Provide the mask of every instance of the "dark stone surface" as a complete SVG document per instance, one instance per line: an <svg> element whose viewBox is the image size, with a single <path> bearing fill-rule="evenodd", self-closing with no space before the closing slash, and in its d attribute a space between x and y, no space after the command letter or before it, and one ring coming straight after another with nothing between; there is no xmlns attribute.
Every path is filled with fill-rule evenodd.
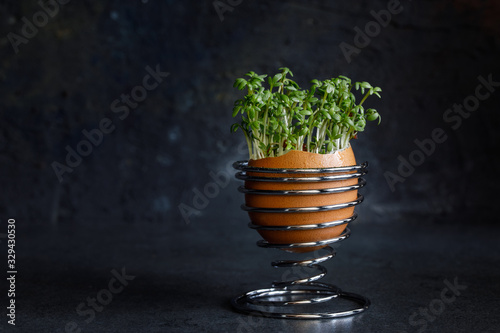
<svg viewBox="0 0 500 333"><path fill-rule="evenodd" d="M498 307L498 206L494 202L499 161L499 122L500 91L494 91L455 129L442 118L446 111L475 93L479 75L500 82L500 46L499 5L494 1L401 1L403 9L348 63L339 46L342 42L353 44L356 26L364 28L373 18L369 11L386 9L389 1L243 1L219 18L212 1L69 1L15 51L8 37L11 32L22 36L23 16L32 23L41 6L35 1L1 1L0 10L0 235L6 231L7 218L17 219L19 331L63 332L66 322L76 321L85 332L287 331L322 331L331 330L361 332L416 332L419 328L408 324L410 315L439 296L446 279L459 279L469 287L427 327L427 332L497 332L494 308ZM383 88L383 99L370 102L384 116L381 126L370 125L353 145L359 161L370 161L369 183L353 237L339 249L339 256L328 265L332 271L329 281L372 298L373 307L363 316L332 322L253 320L230 311L227 299L247 289L264 286L276 277L276 272L265 269L272 254L253 245L258 235L246 228L246 217L238 208L244 197L236 192L237 182L232 181L186 221L179 212L179 205L195 206L195 192L213 181L210 172L229 177L231 161L246 158L241 136L229 134L231 106L239 94L231 87L234 80L250 70L273 74L280 66L289 66L302 86L312 79L346 75L357 81L366 81ZM136 277L89 325L75 311L79 304L105 287L112 277L111 270L123 267ZM386 171L397 173L400 155L407 158L417 147L413 141L429 138L434 129L442 127L448 138L392 192L383 175ZM65 163L66 147L76 148L85 137L83 131L97 129L104 118L109 118L114 128L60 183L52 167L53 162ZM130 106L128 115L120 98L142 85L148 66L169 73L137 106ZM0 327L8 329L4 317ZM7 250L2 238L2 253Z"/></svg>
<svg viewBox="0 0 500 333"><path fill-rule="evenodd" d="M21 332L63 332L68 322L73 322L85 332L325 332L334 330L342 332L417 332L426 325L426 332L497 332L500 321L495 311L498 305L500 269L498 263L500 248L498 241L498 227L470 226L455 227L451 224L427 226L418 219L404 219L392 222L392 227L363 215L351 228L354 234L337 249L337 257L326 263L329 273L322 281L336 284L347 291L356 292L370 298L372 305L368 311L358 316L336 320L285 320L245 316L232 311L228 300L245 291L270 286L271 281L287 276L304 276L292 269L272 269L269 262L284 257L283 251L259 249L254 243L259 236L245 227L241 214L223 213L210 218L200 218L198 222L181 230L169 231L146 224L139 227L108 223L92 226L66 225L56 230L23 227L18 229L18 313L16 329ZM89 298L96 298L113 278L112 270L122 271L135 278L92 318L89 313L78 315L77 308ZM444 288L455 280L467 289L457 291L459 295L441 310L438 301ZM419 310L433 306L437 315L430 314L432 321L425 321ZM1 325L8 332L15 332L3 320ZM88 311L90 307L82 304L81 311ZM220 219L225 228L215 227ZM410 324L410 317L415 313L414 324ZM445 297L452 298L453 294L447 291Z"/></svg>

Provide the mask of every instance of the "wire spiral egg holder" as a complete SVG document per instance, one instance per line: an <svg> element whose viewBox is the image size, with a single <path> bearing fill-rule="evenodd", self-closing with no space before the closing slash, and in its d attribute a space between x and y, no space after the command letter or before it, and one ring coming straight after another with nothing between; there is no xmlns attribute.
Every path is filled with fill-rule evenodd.
<svg viewBox="0 0 500 333"><path fill-rule="evenodd" d="M319 251L327 252L312 259L296 260L278 260L271 263L272 267L305 268L309 270L316 270L317 274L293 280L272 282L271 288L251 290L232 299L231 304L239 312L267 317L294 319L319 319L336 318L354 315L369 309L370 301L361 295L343 291L335 285L317 282L327 274L326 268L320 264L334 257L336 253L330 245L343 241L350 236L351 232L347 226L340 235L333 238L311 242L282 244L271 243L265 240L258 240L257 245L264 248L291 249L308 248L324 246L321 250L314 251L317 255ZM244 194L267 195L314 195L340 193L360 189L366 185L366 181L361 177L367 173L368 162L346 167L324 168L283 169L252 167L248 165L248 161L237 161L232 166L237 169L236 178L246 181L291 183L296 182L328 182L352 179L358 179L357 184L323 189L291 190L271 190L251 189L241 185L238 190ZM364 200L363 196L359 194L355 200L328 206L277 208L261 208L242 205L242 209L248 212L281 213L320 212L341 209L358 205ZM314 230L338 226L352 222L358 217L354 211L350 217L338 220L314 224L277 226L266 226L249 223L249 227L256 230L273 231ZM349 301L349 307L337 306L332 310L312 311L303 307L312 307L319 303L332 302L341 299ZM273 173L272 177L267 177L248 175L252 173ZM309 177L290 177L289 174L307 174ZM284 173L283 177L275 176Z"/></svg>

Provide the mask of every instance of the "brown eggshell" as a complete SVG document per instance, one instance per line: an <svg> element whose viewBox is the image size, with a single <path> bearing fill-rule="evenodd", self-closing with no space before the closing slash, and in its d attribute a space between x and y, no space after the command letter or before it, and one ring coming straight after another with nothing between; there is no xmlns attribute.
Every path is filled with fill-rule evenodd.
<svg viewBox="0 0 500 333"><path fill-rule="evenodd" d="M357 165L351 146L345 149L331 154L318 154L293 150L279 157L272 157L249 161L249 166L267 168L295 169L300 168L327 168ZM246 205L250 207L269 208L281 208L327 206L352 201L357 198L357 189L347 192L316 195L273 195L245 194ZM273 213L249 212L250 219L255 225L272 226L314 224L342 219L352 216L355 207L350 207L336 210L319 212ZM299 230L289 231L258 231L267 242L279 244L310 242L333 238L338 236L344 231L346 224L338 226L306 231ZM245 187L251 189L274 190L292 190L334 188L357 184L358 180L356 178L347 180L322 182L308 182L292 183L245 181ZM280 174L249 172L249 176L274 177L313 177L333 175L339 175L339 173L331 174ZM313 251L322 247L293 248L288 251L297 252L306 252Z"/></svg>

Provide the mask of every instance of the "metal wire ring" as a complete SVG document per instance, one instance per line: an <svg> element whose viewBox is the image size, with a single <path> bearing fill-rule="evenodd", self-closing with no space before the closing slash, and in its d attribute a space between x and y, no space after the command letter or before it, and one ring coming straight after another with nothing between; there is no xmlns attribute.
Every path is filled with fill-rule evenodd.
<svg viewBox="0 0 500 333"><path fill-rule="evenodd" d="M355 220L359 215L354 211L353 215L348 218L344 219L327 222L318 223L318 224L295 225L279 226L271 226L257 225L250 222L248 225L250 229L261 230L266 230L270 231L275 230L284 231L291 230L289 231L296 230L310 230L319 229L337 226L349 223Z"/></svg>
<svg viewBox="0 0 500 333"><path fill-rule="evenodd" d="M275 168L266 168L249 166L247 161L238 161L233 163L233 168L243 171L247 172L270 173L296 174L301 173L311 174L318 173L340 173L361 170L367 171L368 166L368 162L365 162L359 165L339 167L323 168L293 168L289 169Z"/></svg>
<svg viewBox="0 0 500 333"><path fill-rule="evenodd" d="M286 213L309 212L319 212L335 210L354 206L360 204L364 199L363 195L358 194L357 199L353 201L331 205L323 206L302 207L284 208L272 208L250 207L245 205L241 205L241 209L250 212L273 213Z"/></svg>
<svg viewBox="0 0 500 333"><path fill-rule="evenodd" d="M351 232L349 228L346 228L342 233L342 234L336 237L324 240L321 240L313 242L294 243L286 244L282 244L270 243L265 240L260 240L256 243L259 247L284 249L299 248L310 247L323 246L342 241L350 237Z"/></svg>

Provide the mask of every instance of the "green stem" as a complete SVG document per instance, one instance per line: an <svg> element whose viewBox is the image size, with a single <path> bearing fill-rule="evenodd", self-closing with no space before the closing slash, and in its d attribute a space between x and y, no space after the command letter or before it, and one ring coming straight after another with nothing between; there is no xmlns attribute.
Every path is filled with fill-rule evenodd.
<svg viewBox="0 0 500 333"><path fill-rule="evenodd" d="M365 100L366 100L369 95L369 92L366 93L366 94L359 104L359 106L361 106Z"/></svg>
<svg viewBox="0 0 500 333"><path fill-rule="evenodd" d="M246 139L249 152L249 158L252 159L252 144L247 133L245 132L247 131L243 131L244 135L245 135L245 139Z"/></svg>

